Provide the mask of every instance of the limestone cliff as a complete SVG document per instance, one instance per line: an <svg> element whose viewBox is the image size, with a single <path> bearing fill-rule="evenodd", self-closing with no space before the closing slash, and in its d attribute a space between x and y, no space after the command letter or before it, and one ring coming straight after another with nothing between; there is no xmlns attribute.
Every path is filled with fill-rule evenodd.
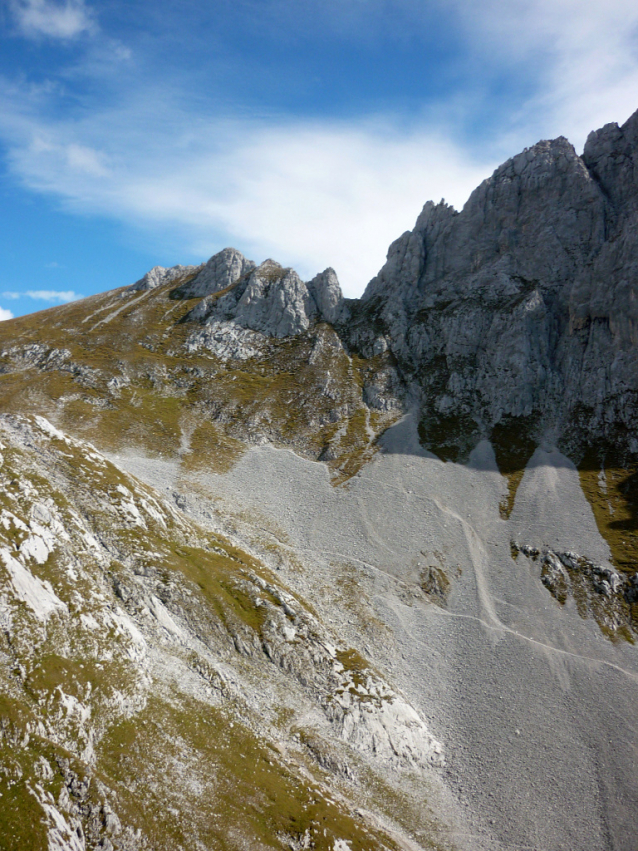
<svg viewBox="0 0 638 851"><path fill-rule="evenodd" d="M351 306L357 321L349 335L352 345L369 354L381 335L400 364L405 378L419 386L422 410L421 433L425 443L451 457L465 457L481 437L491 437L498 428L517 421L534 443L562 441L571 451L583 450L592 440L621 441L625 450L635 453L638 448L633 433L638 397L637 305L638 294L638 112L622 127L612 124L590 135L581 157L565 138L540 142L503 164L473 192L461 213L444 204L426 203L413 231L405 233L390 247L386 264L368 286L361 301Z"/></svg>

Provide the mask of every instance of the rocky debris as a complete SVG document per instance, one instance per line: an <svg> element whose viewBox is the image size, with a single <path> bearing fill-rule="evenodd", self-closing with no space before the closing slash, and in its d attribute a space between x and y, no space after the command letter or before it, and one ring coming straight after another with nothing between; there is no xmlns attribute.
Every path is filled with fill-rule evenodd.
<svg viewBox="0 0 638 851"><path fill-rule="evenodd" d="M361 760L373 771L443 766L443 750L415 709L354 650L340 645L302 600L288 592L262 564L217 535L204 532L171 504L186 505L177 491L167 499L113 467L91 446L64 434L45 419L4 415L0 418L1 458L0 568L9 580L0 584L1 638L10 665L0 668L0 684L13 701L0 706L0 743L29 757L12 772L39 806L50 846L81 851L86 847L115 851L141 851L156 844L140 827L129 801L144 801L147 787L162 806L173 806L187 835L197 836L199 820L189 801L212 801L205 785L212 763L184 740L190 723L203 723L207 739L221 734L209 726L218 709L229 730L237 723L261 738L260 764L272 765L272 753L305 743L266 720L294 704L292 729L299 730L309 714L312 744L305 749L327 771L350 783L359 783ZM152 737L167 775L152 764L155 757L138 743L148 732ZM4 713L22 705L28 727L17 727ZM233 749L229 776L232 785L242 765ZM179 722L167 741L164 727L175 710ZM286 761L286 773L298 771L294 762ZM324 793L313 784L313 802ZM146 831L162 813L144 821ZM221 767L215 763L215 790Z"/></svg>
<svg viewBox="0 0 638 851"><path fill-rule="evenodd" d="M363 369L364 377L363 400L370 409L387 413L392 412L399 412L403 410L404 387L397 369L387 361L374 364L378 368L369 370Z"/></svg>
<svg viewBox="0 0 638 851"><path fill-rule="evenodd" d="M178 265L168 268L156 266L147 272L143 277L128 288L129 292L138 291L148 291L168 284L176 280L195 273L200 267L191 265Z"/></svg>
<svg viewBox="0 0 638 851"><path fill-rule="evenodd" d="M43 370L54 369L70 371L74 367L68 363L72 355L70 349L61 349L38 343L33 343L26 345L16 345L0 352L0 358L8 359L20 367L36 367Z"/></svg>
<svg viewBox="0 0 638 851"><path fill-rule="evenodd" d="M596 565L588 559L572 552L558 553L549 550L544 554L541 564L543 569L540 580L553 592L558 582L568 577L566 571L579 571L590 580L593 590L607 598L621 594L625 596L631 593L632 583L612 568Z"/></svg>
<svg viewBox="0 0 638 851"><path fill-rule="evenodd" d="M89 846L103 851L140 851L149 847L146 838L128 826L124 826L113 808L113 802L118 799L100 780L92 776L90 771L82 775L67 757L58 756L56 760L57 771L64 781L57 800L46 800L47 796L41 789L40 803L54 823L49 832L49 842L56 847L53 841L66 825L69 836L61 847L75 849L73 842L79 840L76 847L83 850L88 842ZM58 838L64 841L64 835Z"/></svg>
<svg viewBox="0 0 638 851"><path fill-rule="evenodd" d="M352 319L341 329L351 345L370 357L375 340L382 334L407 379L416 382L422 397L422 438L434 448L441 433L459 432L459 442L466 436L468 450L505 418L536 419L536 438L546 433L569 435L572 442L587 431L588 438L610 436L610 423L632 429L638 397L638 284L637 202L638 112L621 128L613 124L591 135L581 158L565 138L539 142L501 166L472 193L461 213L444 204L426 204L414 228L391 245L386 264L368 286L360 302L351 302Z"/></svg>
<svg viewBox="0 0 638 851"><path fill-rule="evenodd" d="M631 637L631 631L637 629L632 617L632 607L638 600L638 575L631 576L617 571L613 567L596 564L588 558L573 552L556 552L548 548L541 551L537 548L512 542L511 547L514 558L519 552L534 561L540 563L540 580L561 605L565 604L571 595L574 599L581 617L593 616L604 631L615 636Z"/></svg>
<svg viewBox="0 0 638 851"><path fill-rule="evenodd" d="M419 583L422 590L435 604L445 607L450 590L450 582L444 571L440 567L429 565L420 571L419 578Z"/></svg>
<svg viewBox="0 0 638 851"><path fill-rule="evenodd" d="M425 723L414 709L382 679L356 651L333 645L324 628L293 596L253 574L243 586L258 607L266 613L261 632L261 649L272 662L293 676L315 696L340 737L364 753L385 761L421 767L444 764L443 747L430 733ZM252 656L257 646L254 641L248 644L236 638L235 643L240 651Z"/></svg>
<svg viewBox="0 0 638 851"><path fill-rule="evenodd" d="M522 545L519 547L515 542L511 542L512 550L515 555L520 551L526 556L533 559L533 560L537 560L540 555L540 551L536 548L528 545Z"/></svg>
<svg viewBox="0 0 638 851"><path fill-rule="evenodd" d="M243 361L256 357L262 353L268 342L268 338L261 333L244 328L233 321L209 321L199 330L190 335L185 344L185 350L190 354L194 353L203 348L223 362L236 360Z"/></svg>
<svg viewBox="0 0 638 851"><path fill-rule="evenodd" d="M130 386L131 382L130 378L126 375L116 375L107 381L106 386L108 390L113 396L118 397L121 395L122 388L123 389Z"/></svg>
<svg viewBox="0 0 638 851"><path fill-rule="evenodd" d="M94 389L103 384L104 375L102 371L74 361L70 350L65 348L59 348L39 343L33 343L25 345L16 345L0 351L0 359L5 359L5 365L0 364L0 373L9 371L35 369L44 373L48 373L56 371L70 376L80 387ZM97 405L104 405L104 400L96 400Z"/></svg>

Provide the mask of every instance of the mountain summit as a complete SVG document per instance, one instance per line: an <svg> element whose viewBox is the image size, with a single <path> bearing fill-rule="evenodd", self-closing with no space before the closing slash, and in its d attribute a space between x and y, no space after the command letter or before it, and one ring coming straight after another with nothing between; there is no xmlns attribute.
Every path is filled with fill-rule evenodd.
<svg viewBox="0 0 638 851"><path fill-rule="evenodd" d="M413 231L405 234L391 246L386 264L366 290L361 303L364 313L361 336L367 334L367 316L372 311L401 367L421 388L423 399L422 434L433 448L444 433L445 452L466 454L481 436L489 437L501 423L527 420L529 433L539 444L546 437L564 442L573 452L593 439L616 443L621 431L623 447L634 450L631 432L636 419L638 284L638 112L621 128L614 124L590 135L581 158L565 138L539 143L505 163L473 192L460 214L444 204L427 203Z"/></svg>
<svg viewBox="0 0 638 851"><path fill-rule="evenodd" d="M635 851L638 633L638 307L638 112L623 127L613 124L591 134L580 157L565 138L540 142L502 165L474 191L462 211L428 201L412 230L390 245L387 261L360 299L345 299L331 267L307 281L270 258L259 265L228 247L200 266L155 267L132 285L0 324L0 848L22 850L266 849L507 851L517 848Z"/></svg>

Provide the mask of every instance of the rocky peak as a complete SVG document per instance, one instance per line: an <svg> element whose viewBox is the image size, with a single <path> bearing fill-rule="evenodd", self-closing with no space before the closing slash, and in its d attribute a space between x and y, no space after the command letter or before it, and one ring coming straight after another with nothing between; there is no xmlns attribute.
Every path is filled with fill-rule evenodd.
<svg viewBox="0 0 638 851"><path fill-rule="evenodd" d="M526 279L542 281L543 289L559 285L573 275L576 265L585 262L602 237L604 200L599 188L569 142L562 138L540 142L502 165L472 193L462 212L447 223L432 239L422 288L442 278L464 278L495 266Z"/></svg>
<svg viewBox="0 0 638 851"><path fill-rule="evenodd" d="M585 262L598 245L604 233L604 196L582 160L568 141L562 137L552 141L542 141L504 163L474 191L460 214L445 203L427 202L413 230L404 234L390 246L386 263L377 277L370 282L363 297L364 301L373 297L392 298L392 311L402 311L400 304L419 308L421 299L441 291L444 299L478 288L494 293L494 281L500 271L528 280L538 280L543 288L554 288L573 276L576 266Z"/></svg>
<svg viewBox="0 0 638 851"><path fill-rule="evenodd" d="M390 290L400 291L404 298L415 290L423 270L426 250L434 245L442 232L459 213L443 200L438 205L429 200L424 206L413 231L407 231L392 243L388 250L386 262L377 276L370 281L362 297L363 301L387 295Z"/></svg>
<svg viewBox="0 0 638 851"><path fill-rule="evenodd" d="M185 276L190 275L197 271L201 267L190 265L178 265L168 268L160 266L155 266L150 270L139 280L129 287L129 291L148 291L167 284Z"/></svg>
<svg viewBox="0 0 638 851"><path fill-rule="evenodd" d="M245 289L239 294L232 315L228 316L244 327L272 336L280 338L297 334L307 329L316 312L316 307L307 287L294 270L282 267L274 261L267 260L253 271L247 281Z"/></svg>
<svg viewBox="0 0 638 851"><path fill-rule="evenodd" d="M343 296L335 271L328 268L308 283L303 282L294 270L283 267L273 259L267 259L256 268L253 263L247 270L236 277L233 285L220 286L204 298L188 315L188 319L211 324L222 322L233 322L240 326L266 335L280 338L297 335L308 329L312 323L319 321L335 322L343 302ZM198 277L179 291L179 297L192 297L193 291L201 292L198 282L202 276L202 272ZM223 253L227 258L232 249L226 249ZM213 257L205 269L214 261ZM236 264L236 272L241 268Z"/></svg>
<svg viewBox="0 0 638 851"><path fill-rule="evenodd" d="M172 295L176 298L188 298L205 297L219 292L234 284L243 276L255 268L255 263L247 259L237 250L229 247L222 250L210 258L195 278L176 289Z"/></svg>
<svg viewBox="0 0 638 851"><path fill-rule="evenodd" d="M616 123L607 124L602 128L589 134L583 153L583 162L594 176L613 205L617 212L636 211L637 204L636 191L638 185L638 110L621 127Z"/></svg>
<svg viewBox="0 0 638 851"><path fill-rule="evenodd" d="M342 291L335 270L330 267L314 277L307 285L309 291L315 303L319 317L324 321L334 324L338 320L344 300Z"/></svg>
<svg viewBox="0 0 638 851"><path fill-rule="evenodd" d="M293 269L283 267L275 260L268 258L258 266L235 249L228 247L214 255L202 266L153 267L142 279L131 286L129 290L150 290L176 281L180 284L169 293L172 299L202 299L186 316L188 321L211 323L232 321L244 328L275 337L293 336L307 330L312 323L319 321L334 323L338 320L344 301L336 272L329 267L305 284Z"/></svg>
<svg viewBox="0 0 638 851"><path fill-rule="evenodd" d="M635 224L638 177L638 112L622 128L612 124L590 135L582 158L565 138L539 142L504 163L474 191L460 213L445 204L426 203L413 231L404 234L390 246L385 265L368 286L349 331L351 344L369 356L381 335L410 379L421 387L423 410L422 433L455 442L460 433L489 436L497 423L519 416L537 423L537 435L566 433L578 411L586 410L591 435L604 432L610 419L630 425L634 394L638 392L638 238Z"/></svg>

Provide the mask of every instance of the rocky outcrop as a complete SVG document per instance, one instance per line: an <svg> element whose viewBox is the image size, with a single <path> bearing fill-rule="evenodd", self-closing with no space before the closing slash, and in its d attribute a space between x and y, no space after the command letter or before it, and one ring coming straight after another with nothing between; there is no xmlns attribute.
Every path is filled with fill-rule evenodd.
<svg viewBox="0 0 638 851"><path fill-rule="evenodd" d="M205 296L186 318L214 326L230 322L246 329L272 337L283 338L300 334L319 321L335 322L344 301L335 271L328 268L306 285L293 269L283 267L270 258L257 267L233 249L226 249L208 261L203 271L193 281L174 291L173 296L185 298Z"/></svg>
<svg viewBox="0 0 638 851"><path fill-rule="evenodd" d="M233 248L226 248L211 257L201 270L193 279L177 288L172 293L173 298L201 298L213 295L233 285L242 277L255 268L255 263L245 258L240 252Z"/></svg>
<svg viewBox="0 0 638 851"><path fill-rule="evenodd" d="M316 314L316 307L307 287L293 270L283 268L271 260L267 260L251 275L245 288L237 300L233 317L238 324L250 329L279 338L293 335L306 331Z"/></svg>
<svg viewBox="0 0 638 851"><path fill-rule="evenodd" d="M561 605L565 605L570 598L574 600L579 615L583 618L591 617L595 619L604 633L615 639L621 636L632 640L632 606L638 602L638 576L622 573L610 566L597 564L585 556L572 552L557 552L547 547L543 551L528 545L521 545L511 542L512 555L516 558L519 552L532 561L540 564L540 581Z"/></svg>
<svg viewBox="0 0 638 851"><path fill-rule="evenodd" d="M342 292L335 270L329 267L310 281L307 285L308 290L315 303L320 318L324 321L334 324L339 318L344 301Z"/></svg>
<svg viewBox="0 0 638 851"><path fill-rule="evenodd" d="M173 283L178 283L169 293L170 298L177 300L200 299L184 320L215 326L214 339L228 332L234 337L238 335L235 326L271 337L280 338L298 335L317 322L336 323L343 314L344 299L335 270L329 267L305 284L295 271L269 259L257 266L234 248L225 248L200 266L153 267L145 276L130 287L127 291L147 291Z"/></svg>
<svg viewBox="0 0 638 851"><path fill-rule="evenodd" d="M611 124L590 136L582 158L565 138L541 142L506 162L474 191L461 213L444 204L426 204L413 230L391 245L385 266L370 283L360 303L352 304L353 319L342 333L367 357L383 338L401 366L405 376L419 388L422 408L421 435L432 447L446 440L462 456L483 436L491 436L494 426L516 420L532 425L536 439L563 437L576 443L584 433L607 440L635 422L638 394L638 245L637 240L638 112L621 128Z"/></svg>
<svg viewBox="0 0 638 851"><path fill-rule="evenodd" d="M190 265L178 265L168 268L160 266L155 266L150 270L139 280L129 287L129 291L148 291L165 285L194 273L201 267Z"/></svg>

